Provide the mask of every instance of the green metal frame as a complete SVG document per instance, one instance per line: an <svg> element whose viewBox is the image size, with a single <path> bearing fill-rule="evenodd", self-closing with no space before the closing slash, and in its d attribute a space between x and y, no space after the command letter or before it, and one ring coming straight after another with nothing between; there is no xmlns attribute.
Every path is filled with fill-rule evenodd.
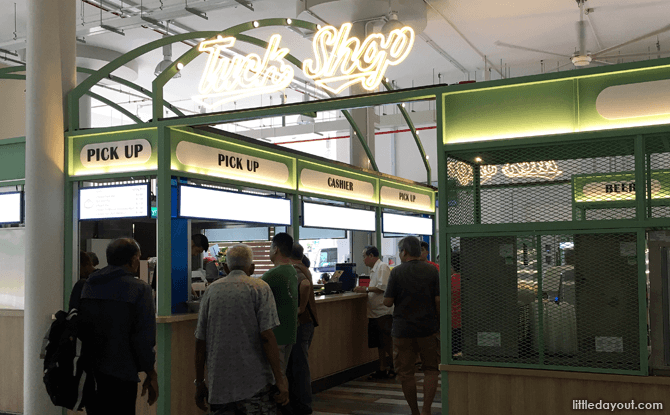
<svg viewBox="0 0 670 415"><path fill-rule="evenodd" d="M26 72L26 66L17 66L15 67L0 68L0 79L22 80L26 80L26 75L18 74L14 74L17 72ZM152 93L144 88L136 84L114 75L109 74L105 78L132 89L145 95L147 98L152 99ZM123 113L137 123L143 123L143 121L133 115L134 116L128 116L123 108L111 101L99 99L99 95L95 94L90 91L84 93L102 102L116 110ZM186 116L180 110L168 102L164 102L164 106L173 112L178 116L182 117ZM93 74L97 72L87 68L77 67L77 73Z"/></svg>
<svg viewBox="0 0 670 415"><path fill-rule="evenodd" d="M570 101L578 103L571 107L570 120L580 127L591 121L594 115L581 111L594 102L594 96L589 87L602 90L610 78L619 76L623 81L665 79L670 59L569 72L456 86L437 86L364 95L253 109L247 109L174 118L162 118L163 88L176 72L176 62L187 64L197 56L195 49L191 49L154 80L152 87L154 117L151 121L131 128L157 127L158 141L158 184L161 189L169 188L174 172L171 171L170 128L217 124L321 111L344 111L354 108L393 104L417 100L436 100L438 147L438 199L443 212L439 216L440 285L442 293L449 293L441 308L443 332L448 341L442 343L442 350L446 363L463 364L451 361L451 339L450 242L452 236L466 236L508 234L530 235L599 232L637 232L638 257L644 254L644 229L652 227L670 227L670 218L648 218L644 213L649 207L645 186L637 187L636 204L638 214L635 220L594 221L456 226L448 226L448 207L446 158L448 153L471 151L473 158L466 160L474 165L474 154L487 149L517 148L542 145L551 146L557 142L578 144L604 138L669 133L669 126L643 126L602 131L586 131L574 130L559 134L502 140L447 144L446 138L459 123L453 123L454 115L468 120L468 108L454 108L452 97L489 91L497 91L502 94L514 90L516 95L524 97L525 88L531 88L535 97L544 97L545 88L533 89L539 85L555 83L569 85ZM78 100L95 84L125 63L161 46L188 39L213 37L217 35L238 35L239 40L262 45L261 41L240 34L253 28L253 23L245 23L223 31L196 32L157 40L134 50L110 63L81 83L68 97L70 127L68 138L80 137L82 133L78 132ZM159 329L159 368L162 375L162 391L169 392L169 326ZM646 365L645 331L644 262L639 261L639 283L641 364ZM169 227L161 226L158 231L158 254L162 259L159 265L170 269L170 255L171 245ZM170 315L170 291L169 280L163 279L159 284L158 315ZM636 162L644 161L644 140L638 137L635 148ZM288 25L285 19L258 20L259 27ZM473 365L537 368L533 365L467 362ZM158 206L170 206L171 192L158 192ZM159 410L169 415L169 394L161 395ZM129 128L91 129L86 134L108 134ZM310 196L309 192L279 190L293 196L293 205L299 204L298 196ZM159 221L170 220L170 209L158 209ZM312 23L293 20L292 26L313 29ZM573 371L590 371L584 368L555 367L542 368ZM421 147L418 148L425 162L430 183L430 166ZM418 145L420 141L408 118L403 114ZM91 176L96 178L119 177L120 173ZM594 370L601 373L623 373L616 370ZM645 174L636 170L636 179L644 180ZM377 221L381 213L381 206L376 205ZM70 177L68 181L81 180L83 177ZM363 135L352 125L360 140ZM222 179L210 178L215 181L228 182ZM473 187L482 186L475 180ZM646 374L646 367L641 372L635 374Z"/></svg>
<svg viewBox="0 0 670 415"><path fill-rule="evenodd" d="M403 104L397 104L397 107L405 120L415 141L425 167L426 171L427 179L426 183L430 185L432 181L431 167L421 141L419 137L418 133L411 119L409 114L406 110ZM382 83L387 90L392 91L393 89L390 83L383 79Z"/></svg>

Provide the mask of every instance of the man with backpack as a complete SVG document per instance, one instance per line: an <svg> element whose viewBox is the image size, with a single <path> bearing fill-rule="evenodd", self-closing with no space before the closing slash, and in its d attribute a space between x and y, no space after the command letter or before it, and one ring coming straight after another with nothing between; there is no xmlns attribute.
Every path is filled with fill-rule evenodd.
<svg viewBox="0 0 670 415"><path fill-rule="evenodd" d="M148 391L148 401L151 406L158 398L157 374L154 368L156 328L155 312L151 286L135 277L139 268L140 248L135 240L129 237L113 240L108 246L106 252L108 266L90 275L82 289L80 304L81 325L80 330L83 346L83 356L89 363L95 382L95 391L85 398L87 415L115 414L134 415L137 395L137 384L140 380L138 373L144 371L147 375L143 385L142 396Z"/></svg>

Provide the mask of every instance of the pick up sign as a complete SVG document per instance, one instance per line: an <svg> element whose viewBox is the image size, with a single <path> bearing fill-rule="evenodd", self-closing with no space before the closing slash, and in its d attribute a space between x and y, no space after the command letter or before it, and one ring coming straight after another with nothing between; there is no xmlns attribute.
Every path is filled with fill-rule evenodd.
<svg viewBox="0 0 670 415"><path fill-rule="evenodd" d="M137 164L142 164L146 162L150 159L152 151L151 144L146 139L138 139L136 140L110 142L90 144L83 147L80 154L80 159L83 166L87 168L95 168L126 165Z"/></svg>

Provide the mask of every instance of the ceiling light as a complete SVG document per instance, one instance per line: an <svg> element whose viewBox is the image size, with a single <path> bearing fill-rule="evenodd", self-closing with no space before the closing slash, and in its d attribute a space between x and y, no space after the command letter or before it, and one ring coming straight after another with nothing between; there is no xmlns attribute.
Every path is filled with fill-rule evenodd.
<svg viewBox="0 0 670 415"><path fill-rule="evenodd" d="M317 30L321 30L322 26L319 24L316 25Z"/></svg>
<svg viewBox="0 0 670 415"><path fill-rule="evenodd" d="M159 75L165 70L172 65L172 44L168 44L163 46L163 59L156 67L154 73L155 77ZM169 36L169 29L170 21L166 21L166 34L162 37L165 38ZM181 74L177 72L172 78L177 78L181 77Z"/></svg>
<svg viewBox="0 0 670 415"><path fill-rule="evenodd" d="M176 66L177 70L179 70L179 71L183 69L184 68L184 64L180 62L178 62Z"/></svg>
<svg viewBox="0 0 670 415"><path fill-rule="evenodd" d="M254 21L253 24L254 27L257 28L261 25L259 23L258 21Z"/></svg>
<svg viewBox="0 0 670 415"><path fill-rule="evenodd" d="M481 157L476 157L475 160L475 162L480 163L483 161Z"/></svg>
<svg viewBox="0 0 670 415"><path fill-rule="evenodd" d="M394 11L390 11L387 17L387 22L383 25L381 29L381 33L388 36L392 31L397 29L401 29L405 26L398 20L398 12Z"/></svg>
<svg viewBox="0 0 670 415"><path fill-rule="evenodd" d="M287 20L286 18L286 23L290 25L291 23L292 25L292 19L288 18Z"/></svg>

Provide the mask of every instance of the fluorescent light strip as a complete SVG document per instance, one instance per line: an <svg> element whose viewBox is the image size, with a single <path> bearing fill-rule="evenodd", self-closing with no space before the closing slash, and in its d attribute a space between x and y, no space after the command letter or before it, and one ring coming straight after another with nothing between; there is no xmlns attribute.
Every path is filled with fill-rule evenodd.
<svg viewBox="0 0 670 415"><path fill-rule="evenodd" d="M17 223L21 223L21 194L12 192L13 193L0 193L0 224Z"/></svg>
<svg viewBox="0 0 670 415"><path fill-rule="evenodd" d="M305 202L303 205L303 227L310 227L366 231L373 232L376 230L375 221L375 211L309 203Z"/></svg>
<svg viewBox="0 0 670 415"><path fill-rule="evenodd" d="M413 216L386 213L382 214L383 233L389 233L415 235L433 235L433 219Z"/></svg>
<svg viewBox="0 0 670 415"><path fill-rule="evenodd" d="M185 217L235 221L240 222L285 225L291 225L291 201L286 199L267 197L188 186L180 186L180 216Z"/></svg>

